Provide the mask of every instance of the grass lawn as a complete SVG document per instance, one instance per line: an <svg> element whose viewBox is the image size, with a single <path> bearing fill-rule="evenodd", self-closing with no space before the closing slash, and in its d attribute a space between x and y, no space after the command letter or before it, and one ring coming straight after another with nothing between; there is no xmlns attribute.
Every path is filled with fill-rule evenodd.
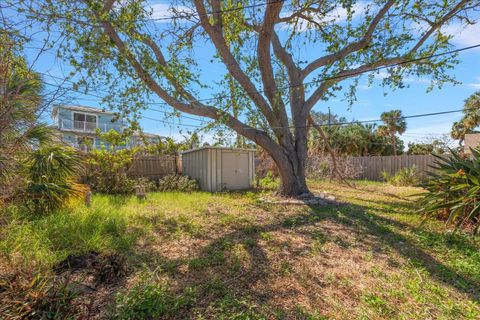
<svg viewBox="0 0 480 320"><path fill-rule="evenodd" d="M465 235L445 233L444 223L433 221L421 226L412 196L422 190L413 188L392 187L381 183L362 182L354 189L323 181L310 181L312 191L326 190L343 203L337 206L310 207L305 205L287 205L267 204L259 200L266 193L151 193L144 202L131 197L94 196L91 208L81 206L43 218L29 219L14 211L4 214L0 219L0 310L8 318L21 308L17 301L34 300L25 288L35 292L47 286L42 279L47 279L60 294L47 293L46 303L32 305L57 315L59 319L84 317L123 319L480 319L480 241ZM37 279L25 284L24 279Z"/></svg>

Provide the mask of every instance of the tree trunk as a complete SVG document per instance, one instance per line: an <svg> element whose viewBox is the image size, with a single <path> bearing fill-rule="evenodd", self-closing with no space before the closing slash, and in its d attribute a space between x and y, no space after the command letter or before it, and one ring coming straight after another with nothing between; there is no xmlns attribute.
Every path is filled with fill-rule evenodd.
<svg viewBox="0 0 480 320"><path fill-rule="evenodd" d="M306 183L305 171L306 151L306 138L305 141L298 141L296 142L305 144L305 147L296 148L291 151L287 151L293 148L286 148L283 146L276 147L272 149L265 146L264 148L272 158L277 166L281 180L281 186L279 192L280 195L290 197L294 197L311 195Z"/></svg>
<svg viewBox="0 0 480 320"><path fill-rule="evenodd" d="M393 148L394 156L398 155L397 154L396 138L395 134L392 135Z"/></svg>

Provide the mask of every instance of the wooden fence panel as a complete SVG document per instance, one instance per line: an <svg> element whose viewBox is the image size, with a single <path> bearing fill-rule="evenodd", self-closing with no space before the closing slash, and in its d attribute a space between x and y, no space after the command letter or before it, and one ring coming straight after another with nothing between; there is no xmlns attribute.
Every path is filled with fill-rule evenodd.
<svg viewBox="0 0 480 320"><path fill-rule="evenodd" d="M399 156L382 156L360 157L351 157L347 159L352 165L359 168L362 173L359 177L359 179L377 180L381 180L381 173L384 171L390 174L394 174L401 169L416 166L420 172L425 173L433 170L431 167L434 163L436 158L432 155L401 155Z"/></svg>
<svg viewBox="0 0 480 320"><path fill-rule="evenodd" d="M143 156L136 159L130 168L127 173L129 177L134 178L147 178L151 180L157 180L169 174L177 173L177 156Z"/></svg>

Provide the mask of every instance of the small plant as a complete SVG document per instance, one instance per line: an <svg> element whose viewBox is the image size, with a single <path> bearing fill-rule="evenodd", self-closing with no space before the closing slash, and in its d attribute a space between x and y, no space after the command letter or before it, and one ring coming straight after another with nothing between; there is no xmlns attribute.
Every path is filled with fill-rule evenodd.
<svg viewBox="0 0 480 320"><path fill-rule="evenodd" d="M279 184L279 179L275 177L273 173L270 171L262 178L256 178L258 179L257 181L258 187L265 189L274 189L278 188Z"/></svg>
<svg viewBox="0 0 480 320"><path fill-rule="evenodd" d="M415 186L420 184L421 180L421 174L415 166L403 168L398 171L393 175L392 175L387 172L383 171L381 175L384 181L394 186Z"/></svg>
<svg viewBox="0 0 480 320"><path fill-rule="evenodd" d="M475 225L473 232L477 235L480 228L480 149L472 149L472 158L464 158L457 152L451 149L451 156L447 159L438 156L434 168L436 171L429 174L429 178L423 186L428 192L420 201L422 208L420 211L424 214L426 218L434 217L446 219L448 224L454 224L456 228L469 223Z"/></svg>
<svg viewBox="0 0 480 320"><path fill-rule="evenodd" d="M173 191L190 192L195 191L199 189L198 182L190 177L174 174L170 174L159 180L159 184L158 189L160 191Z"/></svg>
<svg viewBox="0 0 480 320"><path fill-rule="evenodd" d="M109 318L114 319L158 319L176 315L181 308L188 308L195 302L195 293L192 289L188 288L182 293L177 295L169 290L168 286L164 284L160 284L152 283L152 279L141 281L128 291L117 295L115 303L111 308Z"/></svg>
<svg viewBox="0 0 480 320"><path fill-rule="evenodd" d="M45 277L35 276L33 272L20 272L6 277L0 277L0 313L3 319L72 319L78 314L78 310L72 303L77 296L73 287L68 278L64 279L53 280Z"/></svg>

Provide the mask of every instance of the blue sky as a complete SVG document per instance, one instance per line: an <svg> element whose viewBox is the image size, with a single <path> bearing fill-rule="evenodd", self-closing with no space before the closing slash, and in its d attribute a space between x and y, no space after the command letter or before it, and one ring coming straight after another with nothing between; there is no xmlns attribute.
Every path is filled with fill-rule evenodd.
<svg viewBox="0 0 480 320"><path fill-rule="evenodd" d="M357 94L358 101L350 107L347 102L340 99L332 99L327 102L318 103L313 110L327 112L329 106L332 112L350 119L363 120L378 119L381 113L393 109L401 109L405 115L410 115L458 109L462 108L464 100L471 94L480 88L480 48L459 53L458 59L460 62L455 69L450 72L461 84L456 86L447 84L441 89L434 89L430 93L425 92L430 82L427 76L419 79L408 79L409 88L400 89L395 91L384 89L378 85L380 80L375 80L372 86L366 87L367 80L366 76L362 76ZM420 140L449 132L453 122L460 119L461 113L414 119L407 119L408 129L401 139L407 142ZM44 53L35 63L34 69L43 73L62 78L72 69L66 62L56 59L53 51ZM450 33L455 36L453 43L457 48L480 44L480 28L478 24L464 29L456 25L448 26ZM181 137L180 130L186 131L187 127L180 127L142 118L141 124L146 132L155 133L166 136ZM212 48L207 46L196 49L196 55L199 59L201 68L208 71L205 79L209 82L217 77L223 69L220 65L210 63ZM78 97L72 103L93 106L99 106L99 99L81 94L74 94ZM154 2L155 17L164 17L168 2ZM27 59L31 62L35 59L37 50L26 48ZM151 118L161 119L162 114L152 111L144 111L144 116ZM202 91L200 98L209 98L216 92L215 88ZM188 125L198 125L200 122L183 118L180 123ZM46 82L54 82L56 79L45 76ZM167 121L172 122L172 118Z"/></svg>

